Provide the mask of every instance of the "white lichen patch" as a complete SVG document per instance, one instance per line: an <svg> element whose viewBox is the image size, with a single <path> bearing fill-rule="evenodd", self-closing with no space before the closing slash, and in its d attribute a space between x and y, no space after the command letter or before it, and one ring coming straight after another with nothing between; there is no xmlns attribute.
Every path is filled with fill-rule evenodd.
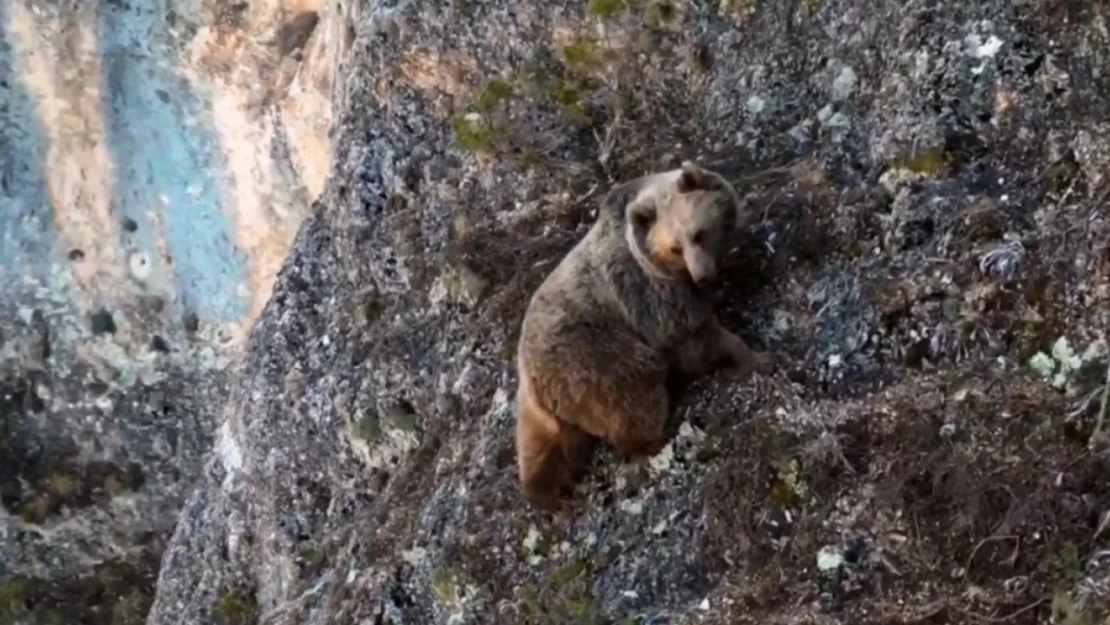
<svg viewBox="0 0 1110 625"><path fill-rule="evenodd" d="M1052 348L1052 356L1059 366L1051 384L1056 388L1063 388L1066 384L1071 373L1076 370L1082 365L1082 361L1077 357L1070 345L1066 337L1060 337L1054 344Z"/></svg>
<svg viewBox="0 0 1110 625"><path fill-rule="evenodd" d="M974 57L980 59L984 59L994 57L1000 50L1004 43L1003 40L992 34L984 41L979 35L971 34L966 37L965 40L969 54Z"/></svg>
<svg viewBox="0 0 1110 625"><path fill-rule="evenodd" d="M534 525L530 525L526 535L522 543L522 547L528 561L531 566L536 566L542 562L544 558L544 554L540 552L546 551L546 544L541 533Z"/></svg>
<svg viewBox="0 0 1110 625"><path fill-rule="evenodd" d="M745 106L746 109L751 115L756 116L760 115L766 107L767 103L765 99L758 95L751 95L747 100Z"/></svg>
<svg viewBox="0 0 1110 625"><path fill-rule="evenodd" d="M820 549L817 555L817 565L819 570L823 572L827 572L835 570L839 568L843 565L844 561L839 549L833 546L825 546Z"/></svg>
<svg viewBox="0 0 1110 625"><path fill-rule="evenodd" d="M407 455L419 445L419 439L413 431L402 428L385 428L384 433L387 439L385 443L379 446L376 453L371 453L371 466L383 466L389 462L391 458Z"/></svg>
<svg viewBox="0 0 1110 625"><path fill-rule="evenodd" d="M780 309L774 309L772 313L773 318L771 327L773 338L780 338L786 335L789 331L791 327L791 314L787 311Z"/></svg>
<svg viewBox="0 0 1110 625"><path fill-rule="evenodd" d="M917 172L905 167L891 167L882 174L879 179L879 184L887 191L892 194L896 194L897 191L911 183L921 180L927 177L923 172Z"/></svg>
<svg viewBox="0 0 1110 625"><path fill-rule="evenodd" d="M1077 355L1066 336L1061 336L1054 343L1050 351L1050 355L1043 352L1037 352L1027 361L1027 365L1034 370L1044 379L1049 381L1055 389L1068 389L1069 394L1073 391L1070 387L1072 379L1078 371L1091 362L1105 358L1107 353L1107 344L1101 339L1095 340L1087 347L1081 355Z"/></svg>
<svg viewBox="0 0 1110 625"><path fill-rule="evenodd" d="M217 432L215 450L215 454L219 459L226 473L223 482L223 487L228 490L243 466L243 458L242 451L232 432L230 421L225 420Z"/></svg>
<svg viewBox="0 0 1110 625"><path fill-rule="evenodd" d="M974 58L982 60L982 63L972 68L971 72L975 75L981 74L986 68L988 61L994 57L1000 50L1004 42L996 36L992 34L985 40L977 34L970 34L964 40L965 48L968 54Z"/></svg>
<svg viewBox="0 0 1110 625"><path fill-rule="evenodd" d="M396 466L421 443L417 429L406 422L387 419L375 419L373 414L368 415L362 410L356 410L353 416L354 422L349 424L346 429L347 441L351 446L351 450L370 468L382 468Z"/></svg>
<svg viewBox="0 0 1110 625"><path fill-rule="evenodd" d="M1042 377L1046 379L1050 378L1054 373L1056 366L1056 362L1048 355L1043 352L1038 352L1029 359L1028 365L1032 368Z"/></svg>
<svg viewBox="0 0 1110 625"><path fill-rule="evenodd" d="M129 388L141 383L145 386L156 386L167 378L159 362L159 355L151 350L141 349L129 350L112 336L105 335L92 338L78 344L76 352L79 359L90 365L100 380L112 380L113 384L121 388Z"/></svg>
<svg viewBox="0 0 1110 625"><path fill-rule="evenodd" d="M533 553L536 549L542 536L534 525L530 525L523 541L522 546L527 553Z"/></svg>
<svg viewBox="0 0 1110 625"><path fill-rule="evenodd" d="M486 293L490 282L464 265L448 265L433 283L428 295L430 303L436 307L449 303L473 307L477 305Z"/></svg>
<svg viewBox="0 0 1110 625"><path fill-rule="evenodd" d="M1062 368L1068 369L1078 368L1080 362L1066 337L1062 336L1057 339L1051 350L1053 358L1062 365Z"/></svg>
<svg viewBox="0 0 1110 625"><path fill-rule="evenodd" d="M674 468L676 460L681 458L688 459L696 453L697 449L707 436L703 431L691 425L688 421L684 421L680 426L675 437L670 441L654 456L648 459L648 467L653 477L657 477L671 472Z"/></svg>
<svg viewBox="0 0 1110 625"><path fill-rule="evenodd" d="M422 547L416 546L410 549L402 551L401 556L403 560L414 567L419 566L426 558L427 554L427 550Z"/></svg>
<svg viewBox="0 0 1110 625"><path fill-rule="evenodd" d="M803 498L807 495L807 489L801 476L800 467L798 461L794 458L788 458L777 463L778 469L777 476L781 483L797 496Z"/></svg>

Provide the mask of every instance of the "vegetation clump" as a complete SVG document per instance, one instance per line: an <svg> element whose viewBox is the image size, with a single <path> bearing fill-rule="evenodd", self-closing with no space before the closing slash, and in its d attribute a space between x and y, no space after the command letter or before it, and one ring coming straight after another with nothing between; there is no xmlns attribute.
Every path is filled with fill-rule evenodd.
<svg viewBox="0 0 1110 625"><path fill-rule="evenodd" d="M0 582L0 625L12 625L22 616L26 614L25 598L26 588L25 582L19 579L11 578Z"/></svg>
<svg viewBox="0 0 1110 625"><path fill-rule="evenodd" d="M604 625L608 622L601 614L599 606L591 591L591 573L589 559L580 556L556 571L541 586L525 586L520 593L524 614L522 625Z"/></svg>
<svg viewBox="0 0 1110 625"><path fill-rule="evenodd" d="M219 625L246 625L256 622L257 616L257 600L254 593L229 588L222 593L217 602L214 611Z"/></svg>

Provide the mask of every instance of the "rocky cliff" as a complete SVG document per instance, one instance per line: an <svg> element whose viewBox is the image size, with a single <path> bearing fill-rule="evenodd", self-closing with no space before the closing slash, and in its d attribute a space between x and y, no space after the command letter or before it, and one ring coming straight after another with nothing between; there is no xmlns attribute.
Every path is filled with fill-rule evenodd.
<svg viewBox="0 0 1110 625"><path fill-rule="evenodd" d="M1105 372L1110 228L1105 207L1110 134L1104 121L1109 11L1101 3L842 0L672 2L661 0L594 0L588 3L413 0L330 4L322 14L335 48L329 181L294 242L251 334L208 459L165 550L148 623L824 623L1103 622L1110 606L1110 461L1096 426ZM786 355L783 370L743 385L703 379L678 404L673 443L651 460L623 465L601 449L569 513L552 517L525 506L516 489L511 430L514 336L529 293L590 224L604 190L619 180L677 164L693 157L731 177L746 197L750 220L736 247L719 304L723 320L754 343Z"/></svg>
<svg viewBox="0 0 1110 625"><path fill-rule="evenodd" d="M326 164L331 56L313 3L255 3L225 10L222 3L154 2L0 2L0 622L141 623L152 600L160 557L222 421L229 376L299 226L322 189Z"/></svg>
<svg viewBox="0 0 1110 625"><path fill-rule="evenodd" d="M150 624L248 620L270 623L1042 622L1050 615L1093 623L1106 608L1107 454L1089 446L1105 364L1107 234L1104 199L1107 16L1101 6L1051 0L1011 3L843 1L682 3L596 0L590 3L526 2L370 3L348 17L355 38L337 82L331 179L317 212L303 227L256 327L216 448L164 558ZM674 443L650 462L622 466L601 451L572 513L552 518L523 506L515 485L511 408L513 339L528 293L590 223L601 194L614 182L693 156L729 174L745 192L752 217L720 301L722 316L756 343L784 352L789 366L743 387L707 379L678 406Z"/></svg>

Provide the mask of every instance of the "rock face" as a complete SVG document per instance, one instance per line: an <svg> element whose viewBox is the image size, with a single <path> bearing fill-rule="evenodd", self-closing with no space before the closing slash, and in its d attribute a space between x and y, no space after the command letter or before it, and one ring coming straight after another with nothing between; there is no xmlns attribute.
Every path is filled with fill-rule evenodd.
<svg viewBox="0 0 1110 625"><path fill-rule="evenodd" d="M136 2L69 3L20 1L0 3L0 322L0 623L141 623L151 603L161 554L212 445L226 402L228 377L299 226L322 187L327 138L330 65L325 42L302 23L282 51L264 43L297 15L317 16L310 4L255 3L233 19L192 3ZM235 64L218 56L234 49Z"/></svg>
<svg viewBox="0 0 1110 625"><path fill-rule="evenodd" d="M337 128L330 181L316 212L302 228L257 324L210 461L166 551L149 623L497 623L1042 622L1051 613L1093 623L1106 608L1107 455L1087 450L1105 364L1107 237L1104 198L1107 15L1101 5L1044 0L1015 3L821 1L808 2L412 2L343 7L354 39L333 94ZM624 466L602 449L569 514L552 518L527 507L517 492L512 444L513 341L528 295L586 228L610 184L693 157L730 175L748 198L751 216L719 303L728 325L788 359L778 374L740 386L709 378L690 390L676 408L676 438L657 458Z"/></svg>
<svg viewBox="0 0 1110 625"><path fill-rule="evenodd" d="M298 234L251 336L208 462L165 551L148 623L504 623L1043 622L1050 614L1070 623L1102 622L1110 599L1106 554L1110 500L1107 454L1092 433L1106 361L1105 342L1109 227L1105 218L1107 16L1102 5L1051 0L909 3L860 0L683 2L596 0L589 3L413 0L402 3L335 3L322 19L337 53L330 183ZM624 465L601 449L570 513L553 518L526 507L516 489L512 433L514 336L530 292L589 225L600 198L613 183L693 157L731 176L747 198L752 216L721 293L725 324L787 357L783 371L739 386L711 378L694 385L675 409L675 441L656 458ZM292 25L276 41L297 41Z"/></svg>

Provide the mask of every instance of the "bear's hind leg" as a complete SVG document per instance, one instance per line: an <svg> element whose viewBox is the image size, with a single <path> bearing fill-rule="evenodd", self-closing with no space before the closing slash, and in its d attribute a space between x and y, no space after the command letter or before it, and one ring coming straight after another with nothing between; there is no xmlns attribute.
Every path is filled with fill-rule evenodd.
<svg viewBox="0 0 1110 625"><path fill-rule="evenodd" d="M581 478L589 466L593 442L593 438L587 433L572 425L565 423L560 423L562 436L560 440L560 445L568 471L569 479L573 482Z"/></svg>
<svg viewBox="0 0 1110 625"><path fill-rule="evenodd" d="M560 422L535 402L535 398L526 390L519 395L516 423L516 439L518 458L518 477L524 497L537 506L553 512L562 508L561 499L571 485L574 477L572 461L577 459L581 446L577 429Z"/></svg>
<svg viewBox="0 0 1110 625"><path fill-rule="evenodd" d="M669 438L666 429L669 407L669 398L664 376L660 376L658 380L636 393L609 401L596 408L609 412L606 420L609 426L606 438L622 456L630 457L641 456L655 456L667 443Z"/></svg>

